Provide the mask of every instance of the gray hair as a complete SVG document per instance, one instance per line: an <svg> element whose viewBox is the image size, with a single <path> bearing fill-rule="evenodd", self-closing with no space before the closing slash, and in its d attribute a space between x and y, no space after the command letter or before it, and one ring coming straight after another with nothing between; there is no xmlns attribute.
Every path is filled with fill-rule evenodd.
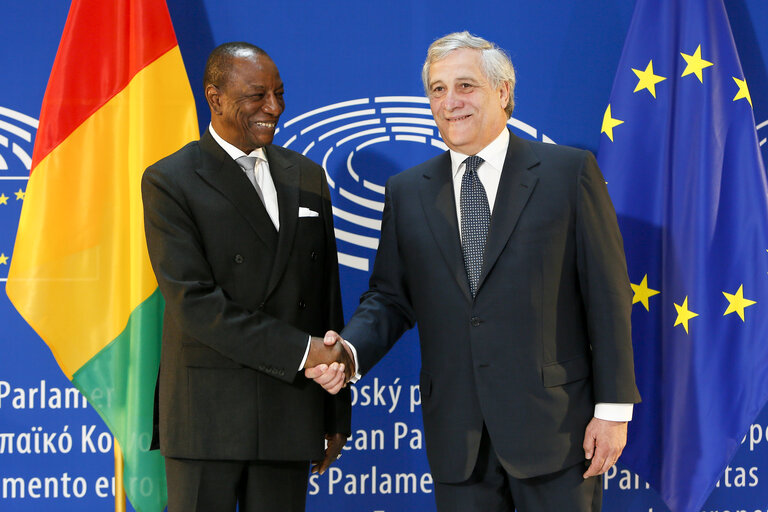
<svg viewBox="0 0 768 512"><path fill-rule="evenodd" d="M503 83L508 83L510 90L509 101L505 108L507 117L511 117L514 107L514 90L516 81L514 68L510 59L504 50L480 37L474 36L468 32L464 31L449 34L433 42L429 47L422 71L422 79L426 95L429 96L429 71L432 64L444 58L453 51L460 49L474 49L480 51L482 71L492 87L496 89Z"/></svg>

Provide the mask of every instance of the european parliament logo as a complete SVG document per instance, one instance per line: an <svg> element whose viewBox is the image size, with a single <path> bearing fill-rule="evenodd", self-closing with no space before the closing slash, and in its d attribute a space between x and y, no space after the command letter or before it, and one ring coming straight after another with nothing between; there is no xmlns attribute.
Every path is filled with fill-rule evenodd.
<svg viewBox="0 0 768 512"><path fill-rule="evenodd" d="M322 165L326 172L332 196L335 230L340 265L366 272L371 268L379 242L386 179L390 176L424 161L448 149L441 137L432 116L427 98L415 96L382 96L356 99L327 105L304 113L282 123L276 132L275 143L301 153ZM512 117L508 123L516 133L522 137L553 143L551 139L533 127Z"/></svg>
<svg viewBox="0 0 768 512"><path fill-rule="evenodd" d="M26 186L32 162L31 156L38 125L37 120L20 112L0 106L0 281L6 281L21 209L25 195Z"/></svg>
<svg viewBox="0 0 768 512"><path fill-rule="evenodd" d="M31 117L5 107L0 107L0 172L4 172L1 176L5 177L4 173L9 171L19 174L28 174L31 167L31 156L34 138L38 125L38 121ZM27 172L20 172L23 167Z"/></svg>

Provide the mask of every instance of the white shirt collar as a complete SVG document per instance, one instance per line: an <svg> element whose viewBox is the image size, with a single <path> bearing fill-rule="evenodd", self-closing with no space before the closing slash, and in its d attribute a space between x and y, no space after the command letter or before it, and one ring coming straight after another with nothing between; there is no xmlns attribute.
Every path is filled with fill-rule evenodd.
<svg viewBox="0 0 768 512"><path fill-rule="evenodd" d="M267 161L263 147L256 148L248 155L238 148L225 140L217 133L211 124L209 124L209 131L214 139L227 153L233 160L237 160L237 158L244 156L253 156L265 161Z"/></svg>
<svg viewBox="0 0 768 512"><path fill-rule="evenodd" d="M500 134L487 146L477 153L477 156L481 157L483 161L488 163L494 168L500 171L503 167L507 152L510 137L508 128L505 125ZM452 164L452 176L456 176L462 163L470 155L466 155L453 150L449 150Z"/></svg>

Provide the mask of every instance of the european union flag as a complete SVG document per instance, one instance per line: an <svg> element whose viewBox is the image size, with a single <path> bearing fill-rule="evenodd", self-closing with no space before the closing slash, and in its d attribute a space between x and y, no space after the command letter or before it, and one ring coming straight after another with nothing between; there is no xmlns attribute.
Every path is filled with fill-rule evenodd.
<svg viewBox="0 0 768 512"><path fill-rule="evenodd" d="M758 145L750 94L744 77L722 0L638 0L603 123L599 159L621 223L634 296L633 333L637 379L643 402L636 406L623 461L648 481L674 512L699 511L738 447L749 426L768 399L768 188Z"/></svg>

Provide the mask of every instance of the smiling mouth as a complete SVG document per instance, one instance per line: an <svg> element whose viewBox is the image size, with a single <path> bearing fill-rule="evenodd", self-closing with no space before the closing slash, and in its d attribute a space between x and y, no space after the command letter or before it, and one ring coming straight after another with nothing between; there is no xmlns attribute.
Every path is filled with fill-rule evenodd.
<svg viewBox="0 0 768 512"><path fill-rule="evenodd" d="M472 115L466 115L464 116L456 117L447 119L448 122L459 122L467 119Z"/></svg>
<svg viewBox="0 0 768 512"><path fill-rule="evenodd" d="M276 122L254 122L253 125L264 128L274 129L276 126Z"/></svg>

